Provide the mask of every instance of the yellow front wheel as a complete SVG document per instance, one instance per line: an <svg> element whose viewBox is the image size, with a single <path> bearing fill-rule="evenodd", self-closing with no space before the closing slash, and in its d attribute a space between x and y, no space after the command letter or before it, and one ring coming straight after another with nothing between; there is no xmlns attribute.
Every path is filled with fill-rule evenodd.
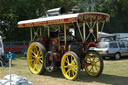
<svg viewBox="0 0 128 85"><path fill-rule="evenodd" d="M44 70L44 62L43 64L44 60L44 56L46 52L46 50L43 45L37 42L35 42L31 44L28 49L27 56L27 61L29 69L33 74L42 74Z"/></svg>
<svg viewBox="0 0 128 85"><path fill-rule="evenodd" d="M75 80L77 78L80 71L80 62L78 57L77 54L71 51L70 51L66 53L65 53L62 58L61 63L61 69L63 74L66 79L71 80Z"/></svg>
<svg viewBox="0 0 128 85"><path fill-rule="evenodd" d="M103 70L103 65L104 67L103 62L103 60L99 53L93 50L91 50L87 52L84 58L85 66L84 67L87 73L91 76L97 77L97 76L101 75L101 74Z"/></svg>

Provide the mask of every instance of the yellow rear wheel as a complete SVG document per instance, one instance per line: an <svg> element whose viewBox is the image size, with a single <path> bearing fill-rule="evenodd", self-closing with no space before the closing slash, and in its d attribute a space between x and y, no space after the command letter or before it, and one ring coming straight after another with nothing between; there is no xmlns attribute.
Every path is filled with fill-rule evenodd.
<svg viewBox="0 0 128 85"><path fill-rule="evenodd" d="M44 70L44 62L43 64L44 60L44 55L46 52L46 51L43 45L37 42L35 42L31 44L28 49L27 56L27 61L29 69L33 74L42 74Z"/></svg>
<svg viewBox="0 0 128 85"><path fill-rule="evenodd" d="M85 66L86 67L84 67L87 73L91 76L97 77L97 76L101 75L101 74L103 70L103 60L99 53L93 50L91 50L87 52L84 58Z"/></svg>
<svg viewBox="0 0 128 85"><path fill-rule="evenodd" d="M70 51L66 53L65 53L62 58L61 63L61 69L63 74L66 79L71 80L75 80L78 76L80 69L80 62L78 57L77 54L71 51Z"/></svg>

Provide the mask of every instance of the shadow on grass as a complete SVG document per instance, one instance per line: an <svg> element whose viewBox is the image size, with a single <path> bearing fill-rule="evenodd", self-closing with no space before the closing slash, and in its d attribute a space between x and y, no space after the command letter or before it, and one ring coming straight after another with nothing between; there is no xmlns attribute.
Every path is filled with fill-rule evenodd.
<svg viewBox="0 0 128 85"><path fill-rule="evenodd" d="M102 74L101 76L97 77L92 77L88 76L86 72L81 71L78 77L75 82L83 82L88 83L95 82L99 83L97 82L105 84L118 85L128 85L128 77L113 75L108 74L110 73L106 74ZM60 78L65 79L60 69L59 68L53 72L50 73L46 72L45 75L41 75L44 76L50 76L54 78ZM27 59L23 56L17 56L16 59L20 59L25 60ZM128 60L128 57L122 57L120 61L127 60ZM115 62L118 60L110 60L112 59L106 61L115 61Z"/></svg>
<svg viewBox="0 0 128 85"><path fill-rule="evenodd" d="M95 82L93 81L107 84L118 85L124 85L128 84L128 77L120 76L113 75L105 74L100 75L102 76L96 77L92 77L88 76L85 72L81 72L77 81L86 82Z"/></svg>
<svg viewBox="0 0 128 85"><path fill-rule="evenodd" d="M109 57L107 57L103 60L108 61L117 61L124 60L128 60L128 56L123 56L118 60L116 60L116 59L112 57L113 58Z"/></svg>
<svg viewBox="0 0 128 85"><path fill-rule="evenodd" d="M85 83L97 82L105 84L118 85L127 85L128 83L128 77L120 76L105 74L100 75L102 76L96 77L91 77L85 72L81 71L78 77L75 81L76 82L87 82ZM56 78L61 78L65 79L60 69L56 70L55 72L47 73L46 71L45 75L41 75L44 76L50 76Z"/></svg>

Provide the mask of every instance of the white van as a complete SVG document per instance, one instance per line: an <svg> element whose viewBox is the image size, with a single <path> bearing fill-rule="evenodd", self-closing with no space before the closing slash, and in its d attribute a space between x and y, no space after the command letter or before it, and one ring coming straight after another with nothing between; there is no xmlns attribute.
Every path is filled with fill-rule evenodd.
<svg viewBox="0 0 128 85"><path fill-rule="evenodd" d="M0 35L0 56L4 56L4 48L2 38Z"/></svg>

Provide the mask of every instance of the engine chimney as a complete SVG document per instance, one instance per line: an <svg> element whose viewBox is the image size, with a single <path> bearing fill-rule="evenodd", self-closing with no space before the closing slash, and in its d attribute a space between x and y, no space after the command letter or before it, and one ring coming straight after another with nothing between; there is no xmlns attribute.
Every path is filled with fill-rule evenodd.
<svg viewBox="0 0 128 85"><path fill-rule="evenodd" d="M63 7L59 7L61 8L56 8L48 10L47 10L46 14L47 16L51 16L60 15L64 13L65 11Z"/></svg>
<svg viewBox="0 0 128 85"><path fill-rule="evenodd" d="M77 6L76 6L72 8L72 12L75 13L80 13L80 8Z"/></svg>

